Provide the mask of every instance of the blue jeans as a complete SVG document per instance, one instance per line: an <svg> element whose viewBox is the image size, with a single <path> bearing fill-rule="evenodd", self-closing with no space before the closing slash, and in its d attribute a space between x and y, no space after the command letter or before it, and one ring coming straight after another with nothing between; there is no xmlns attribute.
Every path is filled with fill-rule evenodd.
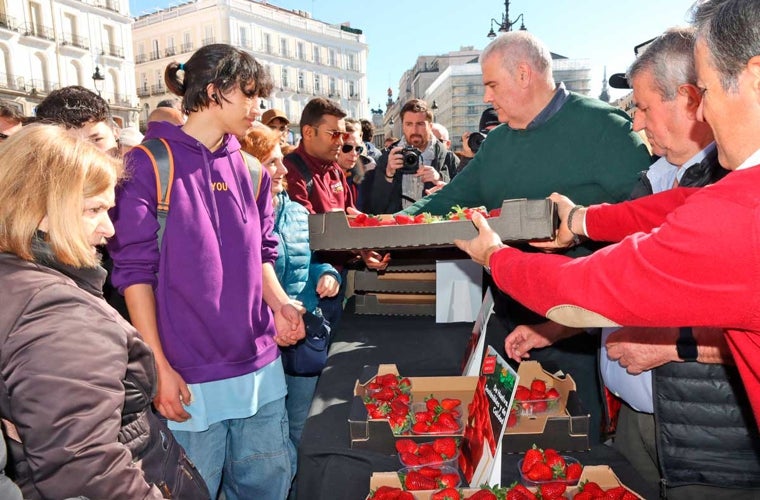
<svg viewBox="0 0 760 500"><path fill-rule="evenodd" d="M298 376L285 374L288 393L286 400L286 406L289 423L289 432L290 438L296 450L298 450L306 418L307 418L319 376Z"/></svg>
<svg viewBox="0 0 760 500"><path fill-rule="evenodd" d="M289 428L284 397L262 406L255 415L242 419L232 419L212 424L205 432L173 431L176 439L185 449L188 456L194 463L206 482L212 499L216 499L221 488L227 500L271 499L280 500L286 498L294 475L295 450L289 438Z"/></svg>

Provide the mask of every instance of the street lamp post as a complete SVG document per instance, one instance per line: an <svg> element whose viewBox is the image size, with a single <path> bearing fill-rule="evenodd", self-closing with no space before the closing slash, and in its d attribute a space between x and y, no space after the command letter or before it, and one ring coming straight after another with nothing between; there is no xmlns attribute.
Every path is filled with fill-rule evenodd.
<svg viewBox="0 0 760 500"><path fill-rule="evenodd" d="M513 20L509 20L509 6L510 2L509 0L505 0L505 11L500 22L495 19L491 18L491 28L487 35L488 38L492 39L496 37L496 33L494 30L494 22L498 27L498 32L503 33L511 31L513 27L517 22L518 20L521 21L520 30L524 31L528 29L524 26L524 18L522 13Z"/></svg>
<svg viewBox="0 0 760 500"><path fill-rule="evenodd" d="M99 66L96 66L95 71L92 76L93 84L98 93L99 96L101 96L102 86L103 88L103 82L105 81L105 77L100 72Z"/></svg>

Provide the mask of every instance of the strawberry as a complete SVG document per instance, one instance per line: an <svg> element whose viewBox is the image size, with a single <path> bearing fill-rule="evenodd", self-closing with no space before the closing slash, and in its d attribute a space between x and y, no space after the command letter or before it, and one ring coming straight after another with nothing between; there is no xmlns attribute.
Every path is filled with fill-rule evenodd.
<svg viewBox="0 0 760 500"><path fill-rule="evenodd" d="M531 388L530 386L531 391L539 391L545 393L547 389L546 384L543 380L539 379L534 379L531 384Z"/></svg>
<svg viewBox="0 0 760 500"><path fill-rule="evenodd" d="M548 405L546 401L537 401L533 403L532 404L532 412L535 414L541 413L546 411L548 407Z"/></svg>
<svg viewBox="0 0 760 500"><path fill-rule="evenodd" d="M522 385L518 385L515 393L514 400L517 401L525 401L530 400L530 389Z"/></svg>
<svg viewBox="0 0 760 500"><path fill-rule="evenodd" d="M549 481L553 479L553 472L551 468L546 464L542 462L538 462L531 467L525 474L525 477L530 480L535 482L542 481Z"/></svg>
<svg viewBox="0 0 760 500"><path fill-rule="evenodd" d="M366 213L361 213L354 217L353 219L349 220L349 225L352 227L363 227L366 223L368 217Z"/></svg>
<svg viewBox="0 0 760 500"><path fill-rule="evenodd" d="M417 452L419 448L418 444L414 440L406 438L396 440L395 447L398 453L403 453L405 452L413 454Z"/></svg>
<svg viewBox="0 0 760 500"><path fill-rule="evenodd" d="M604 491L602 489L596 482L588 481L588 480L581 483L578 490L585 493L589 493L592 497L603 494Z"/></svg>
<svg viewBox="0 0 760 500"><path fill-rule="evenodd" d="M415 224L419 224L429 222L425 219L431 214L427 213L421 213L416 215L415 215L413 219Z"/></svg>
<svg viewBox="0 0 760 500"><path fill-rule="evenodd" d="M419 471L411 470L405 475L403 483L407 490L430 490L438 488L435 479L427 477Z"/></svg>
<svg viewBox="0 0 760 500"><path fill-rule="evenodd" d="M432 394L430 397L425 400L427 410L435 413L435 412L439 411L439 407L440 405L438 399L432 397Z"/></svg>
<svg viewBox="0 0 760 500"><path fill-rule="evenodd" d="M414 417L414 421L420 423L431 422L433 419L434 415L433 413L428 411L423 411L425 412L415 412Z"/></svg>
<svg viewBox="0 0 760 500"><path fill-rule="evenodd" d="M453 438L438 438L433 443L433 449L438 453L445 459L449 459L456 455L457 449L457 441Z"/></svg>
<svg viewBox="0 0 760 500"><path fill-rule="evenodd" d="M447 474L442 474L439 480L442 486L448 488L454 488L458 486L460 482L460 479L458 473L445 473Z"/></svg>
<svg viewBox="0 0 760 500"><path fill-rule="evenodd" d="M582 492L584 491L576 493L573 497L573 500L593 500L595 497L589 492Z"/></svg>
<svg viewBox="0 0 760 500"><path fill-rule="evenodd" d="M547 399L557 399L561 396L560 395L556 388L551 388L546 391L545 395Z"/></svg>
<svg viewBox="0 0 760 500"><path fill-rule="evenodd" d="M495 209L491 209L488 213L489 217L499 217L501 214L501 208L493 208Z"/></svg>
<svg viewBox="0 0 760 500"><path fill-rule="evenodd" d="M533 467L537 463L543 462L544 459L543 454L541 449L536 447L535 443L532 448L526 451L525 456L523 460L521 471L525 473Z"/></svg>
<svg viewBox="0 0 760 500"><path fill-rule="evenodd" d="M402 463L406 466L414 466L421 465L421 461L419 456L413 453L406 452L402 452L399 456Z"/></svg>
<svg viewBox="0 0 760 500"><path fill-rule="evenodd" d="M564 477L566 464L564 459L558 454L556 452L552 454L545 451L546 463L554 472L554 477Z"/></svg>
<svg viewBox="0 0 760 500"><path fill-rule="evenodd" d="M578 481L582 472L583 468L581 464L577 463L571 463L567 468L565 472L565 478L568 483L573 483Z"/></svg>
<svg viewBox="0 0 760 500"><path fill-rule="evenodd" d="M507 428L511 428L517 425L517 423L518 417L516 408L512 408L512 409L509 414L507 421Z"/></svg>
<svg viewBox="0 0 760 500"><path fill-rule="evenodd" d="M460 500L461 496L459 492L456 488L452 487L448 487L435 493L431 496L431 500Z"/></svg>
<svg viewBox="0 0 760 500"><path fill-rule="evenodd" d="M555 482L552 482L540 485L539 490L542 500L554 500L559 498L563 498L563 496L566 490L566 483L559 481Z"/></svg>
<svg viewBox="0 0 760 500"><path fill-rule="evenodd" d="M429 426L427 422L421 421L423 422L417 422L412 425L412 430L414 433L421 434L425 434L429 432Z"/></svg>
<svg viewBox="0 0 760 500"><path fill-rule="evenodd" d="M463 500L498 500L497 496L494 492L489 489L481 489Z"/></svg>
<svg viewBox="0 0 760 500"><path fill-rule="evenodd" d="M622 500L627 490L624 486L617 486L619 487L612 488L605 491L603 497L604 500Z"/></svg>
<svg viewBox="0 0 760 500"><path fill-rule="evenodd" d="M517 483L513 483L507 493L506 500L533 500L537 499L537 496L523 485Z"/></svg>
<svg viewBox="0 0 760 500"><path fill-rule="evenodd" d="M394 219L397 224L402 225L413 224L414 222L414 218L408 215L402 214L396 214L395 216L394 214Z"/></svg>
<svg viewBox="0 0 760 500"><path fill-rule="evenodd" d="M441 469L436 467L430 467L426 466L419 469L418 470L419 473L429 478L436 479L440 478L442 474Z"/></svg>
<svg viewBox="0 0 760 500"><path fill-rule="evenodd" d="M445 410L450 411L455 409L461 405L461 400L452 398L445 398L440 401L440 406Z"/></svg>
<svg viewBox="0 0 760 500"><path fill-rule="evenodd" d="M447 413L443 413L439 415L437 422L441 424L445 428L449 430L457 430L460 428L460 424L454 418L451 414Z"/></svg>

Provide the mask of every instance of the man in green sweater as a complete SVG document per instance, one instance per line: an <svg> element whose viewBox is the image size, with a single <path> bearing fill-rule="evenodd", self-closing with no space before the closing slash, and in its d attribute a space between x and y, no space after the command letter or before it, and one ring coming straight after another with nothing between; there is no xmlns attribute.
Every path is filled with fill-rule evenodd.
<svg viewBox="0 0 760 500"><path fill-rule="evenodd" d="M540 199L559 191L581 204L622 201L628 198L640 172L650 164L649 152L639 136L633 132L630 119L624 112L598 100L568 92L562 83L554 84L551 55L545 44L526 31L505 33L490 43L480 56L485 91L484 100L495 109L502 124L491 130L474 158L451 182L435 193L420 200L403 212L410 214L425 212L444 215L455 205L474 207L483 205L490 209L500 207L503 200L518 198ZM552 364L573 376L584 404L592 416L591 440L598 438L602 410L596 364L597 338L580 334L550 347L531 352L532 358L546 364ZM496 313L503 325L502 335L518 328L526 328L541 332L551 332L564 328L532 313L507 297L496 297ZM590 253L593 249L580 247L575 253L582 255ZM504 344L501 337L496 344ZM491 288L498 295L496 287Z"/></svg>

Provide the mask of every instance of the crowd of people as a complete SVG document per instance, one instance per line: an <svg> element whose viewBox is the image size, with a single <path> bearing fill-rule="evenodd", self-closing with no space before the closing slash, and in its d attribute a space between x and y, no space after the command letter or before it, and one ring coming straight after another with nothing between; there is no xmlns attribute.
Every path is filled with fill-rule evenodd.
<svg viewBox="0 0 760 500"><path fill-rule="evenodd" d="M630 67L622 84L632 89L637 108L633 118L605 103L570 92L552 77L550 49L529 32L508 32L493 40L479 56L487 105L474 139L455 155L447 132L423 99L411 99L401 107L402 136L376 147L370 121L349 117L336 101L315 97L302 109L297 145L286 113L258 105L273 90L269 74L250 53L222 43L204 46L183 63L173 62L164 69L167 87L178 97L161 103L149 114L146 130L117 129L105 100L77 85L50 92L28 119L6 104L0 105L0 294L0 414L4 438L0 446L0 498L71 498L296 499L297 452L332 332L339 328L350 266L384 271L393 255L368 248L358 252L314 254L309 247L308 216L338 209L349 213L448 213L453 205L498 208L506 198L550 198L556 202L561 224L553 241L508 248L482 217L472 217L480 236L455 243L483 267L496 295L496 313L505 333L502 353L517 363L529 357L572 374L592 419L591 440L608 440L664 498L753 498L760 494L760 367L757 360L758 255L755 177L760 155L760 5L752 0L706 0L695 5L693 27L673 27L652 41Z"/></svg>

